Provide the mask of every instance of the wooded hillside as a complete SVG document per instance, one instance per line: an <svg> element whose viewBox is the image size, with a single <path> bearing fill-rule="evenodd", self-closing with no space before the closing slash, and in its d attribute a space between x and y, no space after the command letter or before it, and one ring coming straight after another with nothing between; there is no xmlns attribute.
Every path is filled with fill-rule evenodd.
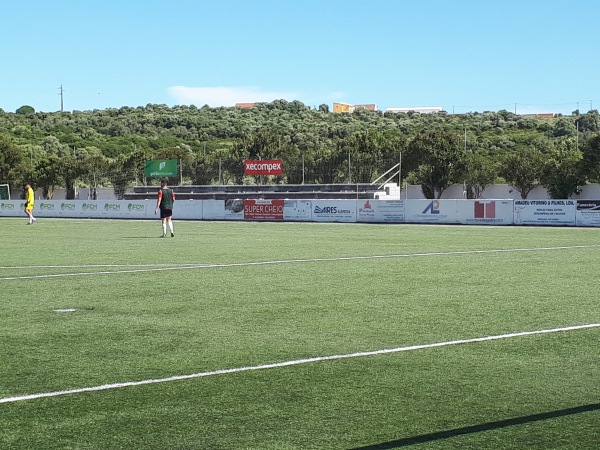
<svg viewBox="0 0 600 450"><path fill-rule="evenodd" d="M178 159L181 164L184 184L326 183L369 183L401 161L403 181L421 185L427 198L439 197L449 185L466 183L470 197L477 197L487 185L497 182L509 182L525 199L529 190L541 183L554 198L566 198L587 182L600 182L600 116L596 110L580 115L576 110L571 116L543 117L517 115L507 111L460 114L385 113L362 110L341 114L330 113L327 104L313 110L300 102L279 100L249 108L148 105L144 107L49 113L39 113L26 105L14 113L0 111L0 183L9 183L12 192L19 192L26 181L48 193L60 185L74 195L75 186L114 187L117 194L128 186L156 182L144 179L144 162L153 159ZM285 175L262 180L243 175L243 159L283 159ZM172 184L179 184L182 179L174 179Z"/></svg>

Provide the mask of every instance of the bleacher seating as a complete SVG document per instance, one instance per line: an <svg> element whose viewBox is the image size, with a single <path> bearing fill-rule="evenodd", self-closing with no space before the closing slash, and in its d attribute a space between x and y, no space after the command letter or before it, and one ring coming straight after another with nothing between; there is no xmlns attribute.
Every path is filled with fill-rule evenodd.
<svg viewBox="0 0 600 450"><path fill-rule="evenodd" d="M355 184L284 184L262 185L195 185L171 186L179 200L194 199L202 200L257 199L357 199L374 198L379 191L378 186L367 183L359 183ZM159 186L136 186L127 190L123 199L130 200L155 199Z"/></svg>

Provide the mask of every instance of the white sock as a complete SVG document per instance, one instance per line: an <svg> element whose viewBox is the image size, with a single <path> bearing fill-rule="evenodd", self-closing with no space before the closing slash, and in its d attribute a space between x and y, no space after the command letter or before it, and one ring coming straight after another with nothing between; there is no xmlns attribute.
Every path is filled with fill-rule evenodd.
<svg viewBox="0 0 600 450"><path fill-rule="evenodd" d="M166 224L164 223L162 224L163 234L166 234Z"/></svg>
<svg viewBox="0 0 600 450"><path fill-rule="evenodd" d="M173 223L171 222L169 222L169 228L171 232L172 234L173 232Z"/></svg>

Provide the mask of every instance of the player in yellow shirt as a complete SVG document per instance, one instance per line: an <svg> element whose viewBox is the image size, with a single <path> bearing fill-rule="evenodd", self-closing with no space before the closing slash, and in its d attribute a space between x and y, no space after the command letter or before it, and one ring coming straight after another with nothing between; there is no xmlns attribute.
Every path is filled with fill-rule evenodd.
<svg viewBox="0 0 600 450"><path fill-rule="evenodd" d="M34 192L29 183L25 185L25 211L26 215L30 218L28 224L30 225L36 222L36 220L33 215L34 203L35 197Z"/></svg>

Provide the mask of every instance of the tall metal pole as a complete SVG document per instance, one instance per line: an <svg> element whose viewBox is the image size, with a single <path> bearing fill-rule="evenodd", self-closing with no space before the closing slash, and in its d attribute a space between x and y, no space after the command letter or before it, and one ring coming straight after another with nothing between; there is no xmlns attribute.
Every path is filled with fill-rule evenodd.
<svg viewBox="0 0 600 450"><path fill-rule="evenodd" d="M399 169L398 173L399 179L398 183L399 189L399 200L401 199L402 183L402 152L400 152L399 159Z"/></svg>
<svg viewBox="0 0 600 450"><path fill-rule="evenodd" d="M348 154L348 182L350 185L351 181L351 156L349 152Z"/></svg>
<svg viewBox="0 0 600 450"><path fill-rule="evenodd" d="M61 100L61 106L60 111L63 112L64 112L64 92L62 84L61 85L59 89L60 89L60 93L59 93Z"/></svg>

